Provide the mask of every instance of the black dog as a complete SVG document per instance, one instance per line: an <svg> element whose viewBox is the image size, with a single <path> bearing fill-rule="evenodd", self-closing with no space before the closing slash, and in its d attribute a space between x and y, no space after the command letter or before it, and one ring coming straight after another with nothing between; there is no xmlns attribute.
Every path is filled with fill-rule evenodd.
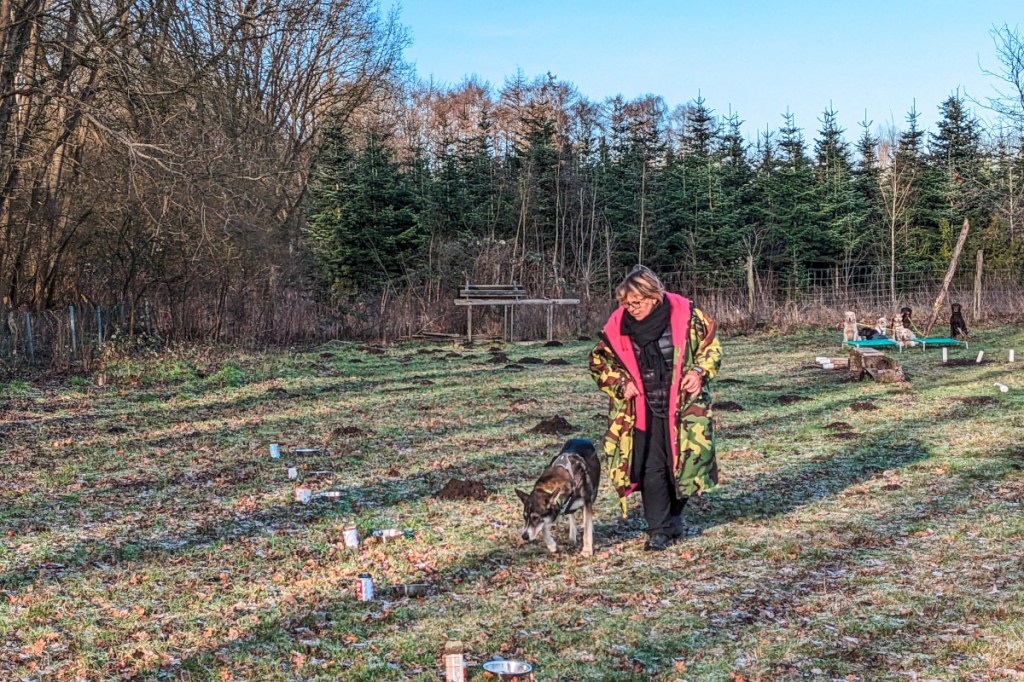
<svg viewBox="0 0 1024 682"><path fill-rule="evenodd" d="M909 307L902 307L900 311L902 319L902 324L907 330L912 330L912 320L911 322L912 309Z"/></svg>
<svg viewBox="0 0 1024 682"><path fill-rule="evenodd" d="M968 338L968 331L965 319L962 312L962 305L955 303L951 304L950 329L950 337L956 339L961 337Z"/></svg>
<svg viewBox="0 0 1024 682"><path fill-rule="evenodd" d="M545 544L550 552L557 552L557 546L551 535L550 528L559 515L568 515L570 530L569 539L574 545L577 541L577 527L572 513L583 508L584 535L582 555L590 557L593 553L593 505L597 496L600 477L600 463L593 445L588 439L572 439L565 443L559 454L554 457L536 482L531 494L516 489L517 496L522 500L525 526L521 536L524 541L533 541L542 533Z"/></svg>

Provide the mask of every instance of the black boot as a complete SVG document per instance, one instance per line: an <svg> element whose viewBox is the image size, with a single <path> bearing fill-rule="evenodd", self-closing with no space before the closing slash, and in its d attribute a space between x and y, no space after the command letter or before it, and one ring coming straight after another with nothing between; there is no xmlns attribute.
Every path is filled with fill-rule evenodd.
<svg viewBox="0 0 1024 682"><path fill-rule="evenodd" d="M673 541L666 533L653 533L648 538L644 547L645 551L663 551L667 549L672 545Z"/></svg>

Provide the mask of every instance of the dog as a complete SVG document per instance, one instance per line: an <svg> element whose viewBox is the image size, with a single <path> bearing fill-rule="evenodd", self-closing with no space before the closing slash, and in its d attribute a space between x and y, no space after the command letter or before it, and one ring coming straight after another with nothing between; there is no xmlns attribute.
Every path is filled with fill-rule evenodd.
<svg viewBox="0 0 1024 682"><path fill-rule="evenodd" d="M846 311L844 314L844 320L842 324L843 336L843 342L861 340L858 327L856 313L852 311Z"/></svg>
<svg viewBox="0 0 1024 682"><path fill-rule="evenodd" d="M880 335L882 339L888 338L887 334L888 326L888 319L884 316L880 316L876 322L876 330Z"/></svg>
<svg viewBox="0 0 1024 682"><path fill-rule="evenodd" d="M904 306L900 310L901 320L902 326L908 330L912 330L913 326L911 318L912 314L912 308Z"/></svg>
<svg viewBox="0 0 1024 682"><path fill-rule="evenodd" d="M905 317L893 317L893 338L899 342L912 347L916 345L914 333L909 328L905 326L904 321Z"/></svg>
<svg viewBox="0 0 1024 682"><path fill-rule="evenodd" d="M951 306L950 327L950 337L954 339L960 338L961 335L964 339L968 338L968 331L965 319L962 312L962 305L954 302Z"/></svg>
<svg viewBox="0 0 1024 682"><path fill-rule="evenodd" d="M521 538L529 543L542 534L545 545L551 554L557 551L557 546L551 534L551 526L560 515L566 515L569 520L569 539L571 544L577 544L577 527L573 512L583 508L583 556L589 557L593 555L593 506L597 496L600 479L600 462L593 444L587 439L571 439L565 443L560 452L554 457L535 483L533 490L529 494L516 488L515 493L523 503L523 515L525 523Z"/></svg>

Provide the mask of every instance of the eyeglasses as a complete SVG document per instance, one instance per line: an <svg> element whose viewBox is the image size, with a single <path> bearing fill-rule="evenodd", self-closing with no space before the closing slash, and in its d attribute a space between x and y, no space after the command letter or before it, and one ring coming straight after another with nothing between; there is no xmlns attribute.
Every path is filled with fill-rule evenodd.
<svg viewBox="0 0 1024 682"><path fill-rule="evenodd" d="M649 303L654 299L646 298L642 298L640 299L631 301L627 300L623 302L623 306L628 309L636 309L640 308L644 305Z"/></svg>

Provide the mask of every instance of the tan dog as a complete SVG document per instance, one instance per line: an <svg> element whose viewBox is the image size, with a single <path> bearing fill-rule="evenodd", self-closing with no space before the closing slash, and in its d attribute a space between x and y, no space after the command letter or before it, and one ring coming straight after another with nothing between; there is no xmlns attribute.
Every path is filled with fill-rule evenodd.
<svg viewBox="0 0 1024 682"><path fill-rule="evenodd" d="M876 325L876 330L883 338L888 338L887 332L888 322L887 318L884 315L878 318Z"/></svg>
<svg viewBox="0 0 1024 682"><path fill-rule="evenodd" d="M905 326L902 318L894 316L893 325L893 338L897 341L903 343L912 347L916 345L914 333Z"/></svg>
<svg viewBox="0 0 1024 682"><path fill-rule="evenodd" d="M843 342L861 340L857 320L856 313L852 311L846 311L844 314L844 320L842 324L843 338Z"/></svg>

